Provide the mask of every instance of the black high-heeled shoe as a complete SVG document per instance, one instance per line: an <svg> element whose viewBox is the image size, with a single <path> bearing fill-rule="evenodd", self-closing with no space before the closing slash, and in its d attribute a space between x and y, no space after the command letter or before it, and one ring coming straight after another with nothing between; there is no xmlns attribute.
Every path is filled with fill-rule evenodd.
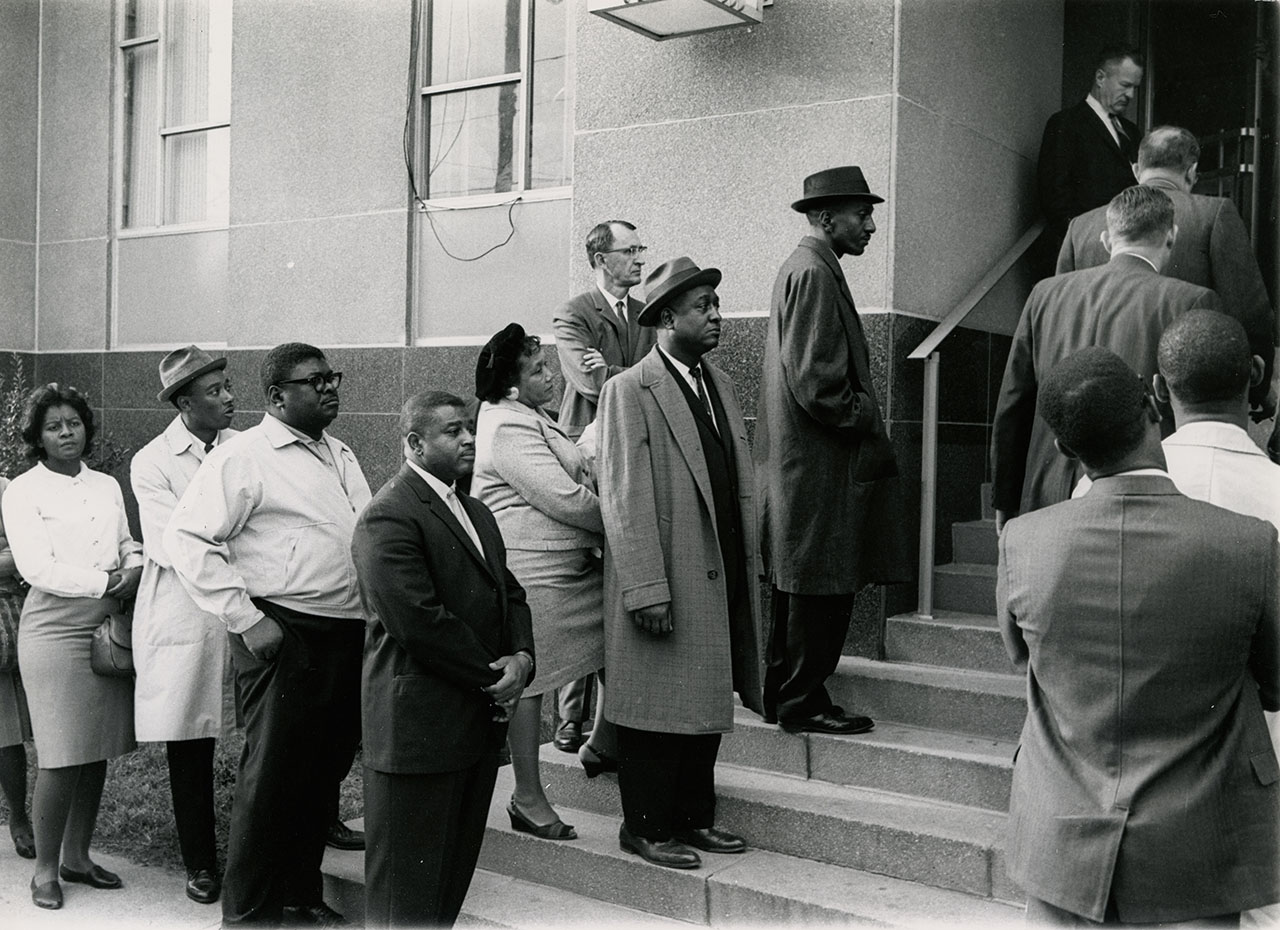
<svg viewBox="0 0 1280 930"><path fill-rule="evenodd" d="M544 825L536 825L522 812L517 808L513 798L507 806L507 810L513 830L520 832L527 833L542 839L557 840L573 840L578 838L576 831L572 826L566 824L558 818L552 823Z"/></svg>
<svg viewBox="0 0 1280 930"><path fill-rule="evenodd" d="M588 778L594 778L603 772L617 772L618 764L616 759L603 753L591 746L589 742L583 744L578 751L579 760Z"/></svg>

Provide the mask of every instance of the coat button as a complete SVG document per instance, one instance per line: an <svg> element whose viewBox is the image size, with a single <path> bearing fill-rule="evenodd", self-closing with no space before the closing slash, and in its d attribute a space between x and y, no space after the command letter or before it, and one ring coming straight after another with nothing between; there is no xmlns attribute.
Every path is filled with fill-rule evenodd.
<svg viewBox="0 0 1280 930"><path fill-rule="evenodd" d="M718 571L713 569L707 572L708 579L712 580L716 580L719 576Z"/></svg>

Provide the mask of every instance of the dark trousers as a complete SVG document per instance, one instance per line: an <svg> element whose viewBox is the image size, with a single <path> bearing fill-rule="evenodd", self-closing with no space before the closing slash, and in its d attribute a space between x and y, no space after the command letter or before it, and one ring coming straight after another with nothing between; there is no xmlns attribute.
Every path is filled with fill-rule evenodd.
<svg viewBox="0 0 1280 930"><path fill-rule="evenodd" d="M779 721L803 719L829 710L833 704L824 684L837 667L848 630L855 595L806 595L783 592L774 587L772 591L773 628L767 650L767 663L763 697L766 714L775 713Z"/></svg>
<svg viewBox="0 0 1280 930"><path fill-rule="evenodd" d="M708 828L714 826L715 804L714 769L721 738L719 734L676 734L655 732L617 726L619 784L625 824L634 836L655 841L667 840L676 830Z"/></svg>
<svg viewBox="0 0 1280 930"><path fill-rule="evenodd" d="M1120 920L1114 899L1109 899L1102 922L1095 922L1032 896L1027 897L1025 926L1038 928L1059 927L1077 928L1107 926L1125 926ZM1213 928L1238 928L1240 924L1240 912L1185 921L1162 922L1150 925L1162 928L1184 928L1202 930Z"/></svg>
<svg viewBox="0 0 1280 930"><path fill-rule="evenodd" d="M254 600L282 627L284 638L279 654L268 662L252 656L239 635L230 635L232 658L243 708L245 739L235 788L223 899L223 926L279 924L284 906L322 902L321 864L328 828L333 820L334 788L349 769L360 738L360 682L364 624L356 620L313 617Z"/></svg>
<svg viewBox="0 0 1280 930"><path fill-rule="evenodd" d="M213 766L215 738L197 738L179 741L169 741L166 745L170 786L177 833L184 866L189 873L199 870L217 871L217 854L214 809Z"/></svg>
<svg viewBox="0 0 1280 930"><path fill-rule="evenodd" d="M451 927L459 915L476 867L498 769L496 752L469 768L455 772L428 774L392 774L364 768L365 825L367 848L365 859L365 927Z"/></svg>
<svg viewBox="0 0 1280 930"><path fill-rule="evenodd" d="M558 716L562 722L586 723L590 718L590 706L593 675L588 675L570 682L558 689Z"/></svg>

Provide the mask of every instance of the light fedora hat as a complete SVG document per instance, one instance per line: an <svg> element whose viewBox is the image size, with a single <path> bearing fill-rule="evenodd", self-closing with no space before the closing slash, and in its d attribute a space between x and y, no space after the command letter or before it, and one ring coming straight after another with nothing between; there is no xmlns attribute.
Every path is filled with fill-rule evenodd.
<svg viewBox="0 0 1280 930"><path fill-rule="evenodd" d="M636 320L642 326L656 326L662 309L680 294L694 287L705 284L717 287L723 276L718 268L700 269L688 256L682 256L663 263L652 270L646 278L646 304Z"/></svg>
<svg viewBox="0 0 1280 930"><path fill-rule="evenodd" d="M177 392L194 380L211 371L225 369L228 360L224 357L215 358L193 344L168 353L159 363L159 373L163 388L156 397L161 402L166 402Z"/></svg>
<svg viewBox="0 0 1280 930"><path fill-rule="evenodd" d="M840 199L856 199L872 203L883 203L884 198L871 192L859 166L845 166L827 169L810 175L803 180L803 198L792 203L791 208L798 212L806 212L825 200Z"/></svg>

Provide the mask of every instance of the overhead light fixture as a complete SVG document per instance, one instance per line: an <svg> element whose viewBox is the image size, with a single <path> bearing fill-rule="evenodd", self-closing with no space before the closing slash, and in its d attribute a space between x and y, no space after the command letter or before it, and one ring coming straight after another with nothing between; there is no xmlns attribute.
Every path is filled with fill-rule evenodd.
<svg viewBox="0 0 1280 930"><path fill-rule="evenodd" d="M687 35L758 24L762 21L761 9L766 4L765 0L588 0L588 11L649 38L660 41Z"/></svg>

